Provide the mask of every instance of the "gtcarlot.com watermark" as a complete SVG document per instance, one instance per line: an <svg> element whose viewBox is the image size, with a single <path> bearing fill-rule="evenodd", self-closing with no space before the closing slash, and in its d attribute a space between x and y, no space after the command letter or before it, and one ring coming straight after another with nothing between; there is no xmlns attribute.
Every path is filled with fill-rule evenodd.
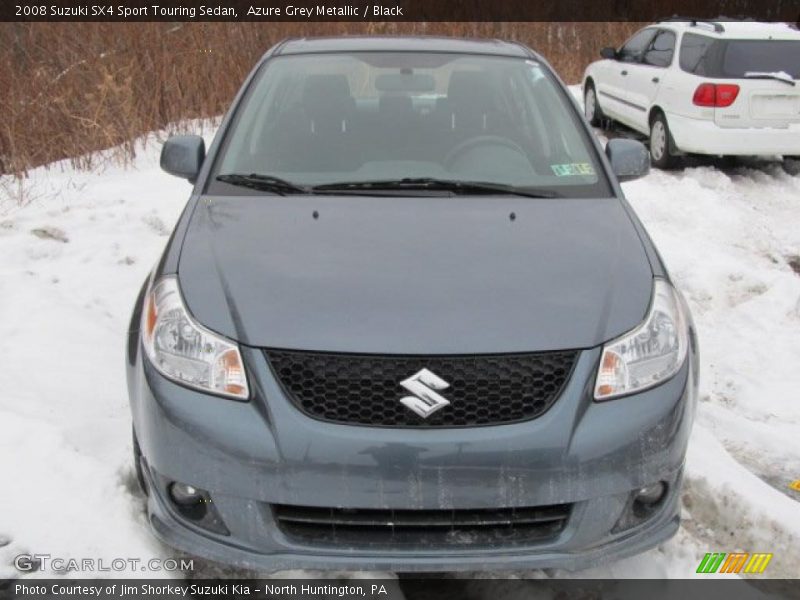
<svg viewBox="0 0 800 600"><path fill-rule="evenodd" d="M124 558L120 557L111 559L93 558L55 557L49 554L19 554L14 559L14 565L17 570L23 572L52 570L58 572L80 572L84 573L107 572L142 571L160 572L165 571L190 571L194 570L193 559L155 558L144 560L137 558Z"/></svg>

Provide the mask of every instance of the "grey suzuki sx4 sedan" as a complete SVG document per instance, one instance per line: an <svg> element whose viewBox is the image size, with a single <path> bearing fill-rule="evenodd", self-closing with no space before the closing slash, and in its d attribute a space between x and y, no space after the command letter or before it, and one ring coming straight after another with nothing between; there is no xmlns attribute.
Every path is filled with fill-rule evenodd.
<svg viewBox="0 0 800 600"><path fill-rule="evenodd" d="M300 568L418 571L583 568L652 548L677 532L683 464L697 400L697 341L689 310L618 184L648 173L648 153L639 142L618 138L601 147L567 89L541 57L516 43L429 38L356 38L287 40L268 51L247 79L208 150L199 136L174 136L163 145L161 167L194 183L191 195L160 260L135 301L127 348L128 385L133 419L135 466L147 498L149 523L160 540L192 554L257 570Z"/></svg>

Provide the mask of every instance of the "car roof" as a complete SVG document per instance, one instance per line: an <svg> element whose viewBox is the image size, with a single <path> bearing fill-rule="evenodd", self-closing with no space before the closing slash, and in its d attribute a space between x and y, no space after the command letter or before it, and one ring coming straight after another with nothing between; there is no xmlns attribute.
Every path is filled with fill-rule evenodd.
<svg viewBox="0 0 800 600"><path fill-rule="evenodd" d="M722 18L705 20L699 19L695 21L688 18L684 20L665 20L653 26L665 26L680 31L702 34L721 39L764 39L787 40L800 40L800 31L786 23L778 22L737 21Z"/></svg>
<svg viewBox="0 0 800 600"><path fill-rule="evenodd" d="M473 39L425 36L342 36L340 37L318 37L291 39L285 41L275 53L280 55L289 54L382 51L425 52L442 52L460 54L478 54L517 57L530 57L532 52L520 44L494 39Z"/></svg>

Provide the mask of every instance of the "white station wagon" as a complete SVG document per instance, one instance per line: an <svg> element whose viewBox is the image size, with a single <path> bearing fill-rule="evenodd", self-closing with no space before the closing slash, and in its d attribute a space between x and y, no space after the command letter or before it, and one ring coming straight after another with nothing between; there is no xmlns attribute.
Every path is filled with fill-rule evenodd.
<svg viewBox="0 0 800 600"><path fill-rule="evenodd" d="M605 47L601 52L602 60L591 63L586 70L583 82L586 118L597 127L605 118L619 122L649 137L652 163L661 169L675 166L684 154L727 155L765 155L800 156L800 52L800 31L787 24L723 20L706 21L675 18L646 27L635 34L619 49Z"/></svg>

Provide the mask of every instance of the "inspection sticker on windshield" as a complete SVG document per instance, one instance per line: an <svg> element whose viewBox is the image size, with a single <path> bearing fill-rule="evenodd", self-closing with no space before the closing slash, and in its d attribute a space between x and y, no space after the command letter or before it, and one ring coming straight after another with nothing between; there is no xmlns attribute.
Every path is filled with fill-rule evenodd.
<svg viewBox="0 0 800 600"><path fill-rule="evenodd" d="M562 177L565 176L581 176L594 175L595 173L593 166L589 163L570 163L564 164L551 165L551 168L556 176Z"/></svg>

